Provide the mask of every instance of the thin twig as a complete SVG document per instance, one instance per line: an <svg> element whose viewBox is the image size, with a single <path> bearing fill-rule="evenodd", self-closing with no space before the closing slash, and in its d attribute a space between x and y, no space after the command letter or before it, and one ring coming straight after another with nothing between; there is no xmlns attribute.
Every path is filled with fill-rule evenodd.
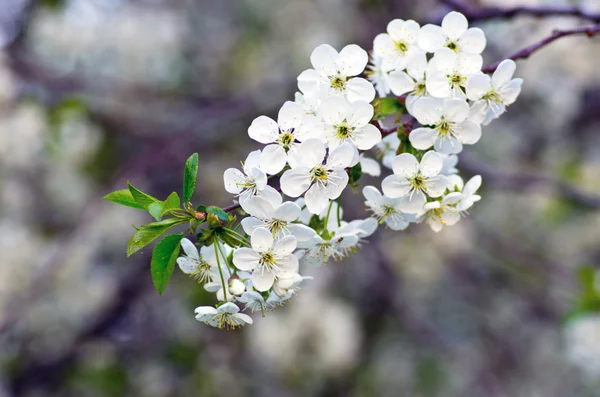
<svg viewBox="0 0 600 397"><path fill-rule="evenodd" d="M526 59L535 52L545 46L562 37L568 36L585 34L589 37L592 37L600 32L600 24L596 25L572 29L560 30L554 30L551 35L535 43L516 52L508 57L507 59L517 60L520 59ZM501 62L501 60L483 68L482 71L486 73L493 73Z"/></svg>
<svg viewBox="0 0 600 397"><path fill-rule="evenodd" d="M527 6L505 7L481 7L475 8L470 6L462 1L456 0L441 0L442 3L464 14L469 21L481 21L493 19L508 19L517 16L547 17L548 16L569 16L576 17L593 22L600 22L600 14L587 12L577 7L561 7L545 6L533 7Z"/></svg>

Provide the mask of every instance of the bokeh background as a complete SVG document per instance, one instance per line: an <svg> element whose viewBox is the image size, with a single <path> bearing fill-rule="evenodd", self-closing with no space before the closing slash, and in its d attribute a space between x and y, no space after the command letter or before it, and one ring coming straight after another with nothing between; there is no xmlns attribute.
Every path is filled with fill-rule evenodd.
<svg viewBox="0 0 600 397"><path fill-rule="evenodd" d="M127 180L160 198L180 188L184 161L193 151L200 154L200 174L195 202L225 206L232 200L222 187L222 173L259 146L246 136L247 125L259 114L274 116L283 102L294 97L297 75L309 66L310 51L322 42L338 48L353 42L367 48L392 18L414 19L422 23L439 20L451 8L433 0L0 0L0 396L113 396L467 396L600 396L599 375L567 357L563 324L580 300L582 288L578 275L600 263L600 39L564 38L518 64L517 75L525 79L522 95L507 114L484 129L483 139L460 156L463 176L483 174L482 200L462 222L435 235L424 223L399 233L380 229L358 255L322 268L304 270L316 280L291 302L250 327L233 332L215 330L194 320L193 308L212 303L212 297L178 271L161 297L154 291L149 272L150 249L126 259L126 244L136 225L149 221L147 215L100 200L109 191L123 188ZM478 23L488 36L484 65L498 60L558 29L586 24L576 17L516 18ZM573 5L600 13L599 1L485 0L478 5ZM365 217L361 195L344 195L345 218Z"/></svg>

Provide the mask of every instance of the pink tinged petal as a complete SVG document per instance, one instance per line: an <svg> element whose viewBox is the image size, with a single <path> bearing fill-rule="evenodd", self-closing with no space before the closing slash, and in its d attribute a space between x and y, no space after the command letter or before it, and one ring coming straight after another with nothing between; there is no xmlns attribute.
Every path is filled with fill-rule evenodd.
<svg viewBox="0 0 600 397"><path fill-rule="evenodd" d="M224 173L224 186L226 191L232 194L238 194L244 189L241 187L237 185L245 183L245 176L242 172L237 169L233 168L228 168Z"/></svg>
<svg viewBox="0 0 600 397"><path fill-rule="evenodd" d="M463 144L473 144L478 142L481 137L481 127L473 122L467 120L459 124L455 128L455 133Z"/></svg>
<svg viewBox="0 0 600 397"><path fill-rule="evenodd" d="M420 168L421 172L424 176L429 178L439 174L443 167L443 157L439 154L433 151L428 151L430 152L425 153L420 163Z"/></svg>
<svg viewBox="0 0 600 397"><path fill-rule="evenodd" d="M454 98L444 100L444 109L443 111L446 119L450 121L459 123L464 121L468 117L469 111L469 106L466 101L461 99Z"/></svg>
<svg viewBox="0 0 600 397"><path fill-rule="evenodd" d="M368 62L368 55L366 51L357 45L353 44L346 46L341 50L337 59L337 65L342 73L347 76L355 76L363 72Z"/></svg>
<svg viewBox="0 0 600 397"><path fill-rule="evenodd" d="M271 218L274 210L274 206L267 199L260 197L253 197L248 199L246 203L246 212L253 216L258 218L267 219Z"/></svg>
<svg viewBox="0 0 600 397"><path fill-rule="evenodd" d="M450 136L443 137L437 136L434 142L434 149L438 152L444 154L452 154L461 153L463 146L459 138Z"/></svg>
<svg viewBox="0 0 600 397"><path fill-rule="evenodd" d="M453 40L457 40L467 31L468 27L468 22L466 18L463 14L453 11L448 14L443 18L441 26L444 33L449 39Z"/></svg>
<svg viewBox="0 0 600 397"><path fill-rule="evenodd" d="M187 238L183 238L180 243L186 255L191 258L197 261L199 260L199 255L198 250L194 244L188 239Z"/></svg>
<svg viewBox="0 0 600 397"><path fill-rule="evenodd" d="M429 73L426 82L426 88L429 94L435 97L440 98L444 98L450 96L451 92L451 86L449 81L445 72L436 70L431 73Z"/></svg>
<svg viewBox="0 0 600 397"><path fill-rule="evenodd" d="M361 155L360 160L362 171L364 173L372 176L377 177L381 175L381 168L379 162L373 159L365 157Z"/></svg>
<svg viewBox="0 0 600 397"><path fill-rule="evenodd" d="M330 151L329 156L326 163L327 167L332 168L345 168L349 166L352 162L354 157L355 151L352 145L347 143L343 143L343 144Z"/></svg>
<svg viewBox="0 0 600 397"><path fill-rule="evenodd" d="M322 164L326 154L326 150L324 144L320 140L316 139L308 139L299 146L297 151L297 155L295 159L301 166L305 167L312 168L317 165Z"/></svg>
<svg viewBox="0 0 600 397"><path fill-rule="evenodd" d="M414 90L415 82L405 71L397 70L389 74L388 79L389 85L391 90L395 95L399 96Z"/></svg>
<svg viewBox="0 0 600 397"><path fill-rule="evenodd" d="M508 59L501 62L496 69L492 76L492 82L495 87L500 87L508 83L511 79L516 69L516 63L512 60Z"/></svg>
<svg viewBox="0 0 600 397"><path fill-rule="evenodd" d="M315 235L314 229L302 224L289 224L287 227L291 234L296 237L298 242L303 242L311 240Z"/></svg>
<svg viewBox="0 0 600 397"><path fill-rule="evenodd" d="M442 195L448 186L448 181L446 177L441 175L439 175L432 177L428 178L426 183L427 187L427 194L432 197L438 197Z"/></svg>
<svg viewBox="0 0 600 397"><path fill-rule="evenodd" d="M413 114L421 124L426 125L436 124L440 121L443 114L444 103L443 100L431 98L420 98L414 103L413 108Z"/></svg>
<svg viewBox="0 0 600 397"><path fill-rule="evenodd" d="M250 239L251 243L252 249L257 252L264 252L272 248L274 241L272 234L268 229L264 228L257 228L252 234Z"/></svg>
<svg viewBox="0 0 600 397"><path fill-rule="evenodd" d="M404 197L402 202L399 205L403 212L412 213L412 214L421 212L426 201L425 195L422 192L418 191L413 194Z"/></svg>
<svg viewBox="0 0 600 397"><path fill-rule="evenodd" d="M297 79L298 83L298 88L305 94L314 94L318 93L321 82L323 78L319 72L313 69L309 69L304 71L299 75Z"/></svg>
<svg viewBox="0 0 600 397"><path fill-rule="evenodd" d="M275 271L274 273L277 278L288 279L293 278L297 274L299 266L298 258L294 255L290 254L278 259L277 263L280 269L279 271Z"/></svg>
<svg viewBox="0 0 600 397"><path fill-rule="evenodd" d="M250 271L257 267L260 259L260 255L256 252L249 248L243 247L236 250L233 255L233 263L237 268L241 270Z"/></svg>
<svg viewBox="0 0 600 397"><path fill-rule="evenodd" d="M352 111L351 104L345 98L333 96L334 97L330 97L323 101L320 110L321 115L323 119L327 124L334 125L339 124L349 117Z"/></svg>
<svg viewBox="0 0 600 397"><path fill-rule="evenodd" d="M370 122L373 117L374 113L374 109L372 105L364 101L357 101L350 105L351 109L348 121L351 126L357 127L361 127L366 125Z"/></svg>
<svg viewBox="0 0 600 397"><path fill-rule="evenodd" d="M411 145L415 148L420 150L424 150L428 149L432 146L437 135L436 130L428 128L417 128L410 133L409 138Z"/></svg>
<svg viewBox="0 0 600 397"><path fill-rule="evenodd" d="M347 99L351 102L355 102L360 100L368 102L372 102L375 97L376 92L374 86L368 81L362 78L355 77L350 79L346 84L346 95Z"/></svg>
<svg viewBox="0 0 600 397"><path fill-rule="evenodd" d="M277 144L266 145L261 154L260 165L260 169L270 175L274 175L280 172L285 166L287 162L287 155L285 149L281 146Z"/></svg>
<svg viewBox="0 0 600 397"><path fill-rule="evenodd" d="M480 54L485 48L486 44L486 40L484 32L478 28L470 28L459 38L458 43L460 51L475 54Z"/></svg>
<svg viewBox="0 0 600 397"><path fill-rule="evenodd" d="M469 78L466 87L466 92L468 100L476 101L482 98L491 88L491 79L488 75L484 74L477 74Z"/></svg>
<svg viewBox="0 0 600 397"><path fill-rule="evenodd" d="M360 150L368 150L374 147L377 143L381 141L382 136L380 130L372 124L368 124L354 131L354 140L356 147Z"/></svg>
<svg viewBox="0 0 600 397"><path fill-rule="evenodd" d="M279 135L279 127L277 123L269 117L265 116L260 116L254 120L248 130L248 135L253 139L261 143L266 144L276 141Z"/></svg>
<svg viewBox="0 0 600 397"><path fill-rule="evenodd" d="M256 228L261 227L266 227L264 222L256 218L252 217L247 217L243 219L242 219L241 223L244 231L246 234L250 235L254 232Z"/></svg>
<svg viewBox="0 0 600 397"><path fill-rule="evenodd" d="M327 196L327 189L319 184L315 184L305 193L305 200L307 208L312 214L318 214L322 212L327 206L329 204L329 200Z"/></svg>
<svg viewBox="0 0 600 397"><path fill-rule="evenodd" d="M444 34L441 27L435 25L429 24L422 27L419 33L418 42L419 46L425 51L431 53L444 46L445 42Z"/></svg>
<svg viewBox="0 0 600 397"><path fill-rule="evenodd" d="M291 197L298 197L304 193L310 186L312 180L309 168L298 168L288 170L282 175L281 180L281 188L284 194Z"/></svg>
<svg viewBox="0 0 600 397"><path fill-rule="evenodd" d="M332 200L338 198L341 194L344 189L347 185L348 181L348 175L344 169L336 169L332 171L332 175L337 178L334 185L331 181L327 185L327 197Z"/></svg>
<svg viewBox="0 0 600 397"><path fill-rule="evenodd" d="M297 239L293 236L287 236L280 239L274 243L273 250L276 254L283 255L287 255L292 253L296 249L297 245Z"/></svg>
<svg viewBox="0 0 600 397"><path fill-rule="evenodd" d="M399 154L394 160L393 165L393 170L394 174L405 178L409 178L416 174L419 170L419 163L415 156L407 153Z"/></svg>
<svg viewBox="0 0 600 397"><path fill-rule="evenodd" d="M279 111L278 116L278 123L281 129L282 130L286 131L292 128L298 128L306 114L302 107L296 103L290 101L286 101Z"/></svg>
<svg viewBox="0 0 600 397"><path fill-rule="evenodd" d="M251 276L251 280L255 289L261 292L267 291L272 287L275 280L275 276L271 273L266 271L255 270Z"/></svg>
<svg viewBox="0 0 600 397"><path fill-rule="evenodd" d="M334 48L327 44L323 44L314 49L310 57L311 62L314 68L318 71L323 72L329 75L334 73L336 70L336 61L338 57L338 52Z"/></svg>
<svg viewBox="0 0 600 397"><path fill-rule="evenodd" d="M382 180L382 188L384 195L392 199L406 196L411 192L411 186L405 178L398 177L397 175L391 175Z"/></svg>
<svg viewBox="0 0 600 397"><path fill-rule="evenodd" d="M379 205L382 201L382 196L378 189L373 186L365 186L362 191L364 196L367 201Z"/></svg>
<svg viewBox="0 0 600 397"><path fill-rule="evenodd" d="M297 220L300 215L301 211L300 206L293 202L284 202L271 213L270 217L274 219L278 219L283 221L290 222Z"/></svg>

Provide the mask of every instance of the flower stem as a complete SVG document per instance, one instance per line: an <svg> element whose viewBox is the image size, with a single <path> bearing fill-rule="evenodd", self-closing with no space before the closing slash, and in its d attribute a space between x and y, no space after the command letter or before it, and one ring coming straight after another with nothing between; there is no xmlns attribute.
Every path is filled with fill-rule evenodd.
<svg viewBox="0 0 600 397"><path fill-rule="evenodd" d="M228 300L227 295L227 290L225 281L223 273L221 266L219 255L219 249L218 245L219 241L217 236L215 236L214 243L215 252L220 276L223 288L225 302L229 301Z"/></svg>
<svg viewBox="0 0 600 397"><path fill-rule="evenodd" d="M337 200L338 205L337 208L337 221L338 227L341 227L341 195L339 196Z"/></svg>

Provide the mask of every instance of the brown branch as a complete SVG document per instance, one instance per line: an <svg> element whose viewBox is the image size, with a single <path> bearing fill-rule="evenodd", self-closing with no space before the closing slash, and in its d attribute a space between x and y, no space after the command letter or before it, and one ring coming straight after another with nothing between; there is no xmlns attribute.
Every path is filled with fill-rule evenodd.
<svg viewBox="0 0 600 397"><path fill-rule="evenodd" d="M579 8L573 7L554 7L550 6L538 7L519 6L502 8L500 7L481 7L475 8L470 6L462 1L456 0L441 0L442 3L462 13L470 21L482 21L494 19L507 19L522 15L536 17L559 16L569 16L576 17L596 23L600 22L600 14L587 12Z"/></svg>
<svg viewBox="0 0 600 397"><path fill-rule="evenodd" d="M588 37L592 37L600 32L600 24L596 25L572 29L560 30L554 30L551 35L535 43L516 52L508 57L507 59L517 60L520 59L526 59L538 50L558 39L566 36L586 34ZM482 71L486 73L493 73L501 62L501 60L483 68Z"/></svg>

